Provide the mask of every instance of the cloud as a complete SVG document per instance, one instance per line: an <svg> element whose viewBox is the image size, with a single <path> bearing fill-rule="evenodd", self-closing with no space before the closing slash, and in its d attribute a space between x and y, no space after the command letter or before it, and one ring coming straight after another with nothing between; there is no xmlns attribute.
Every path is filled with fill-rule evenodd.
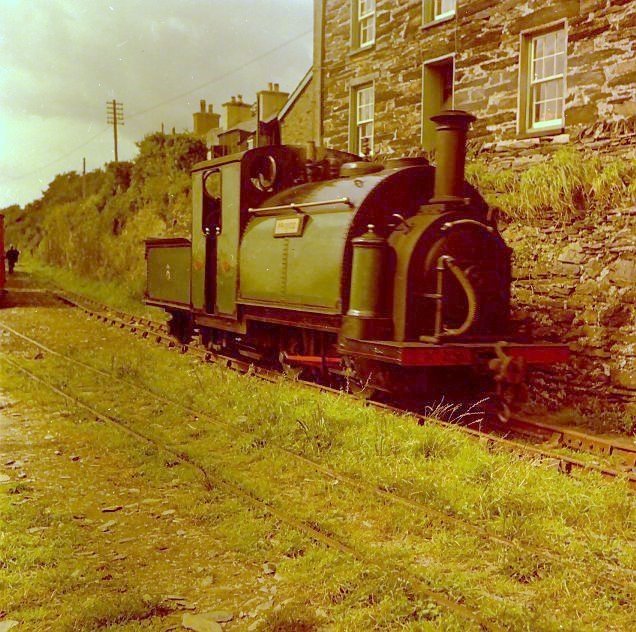
<svg viewBox="0 0 636 632"><path fill-rule="evenodd" d="M135 141L164 124L181 130L191 127L191 113L197 110L200 97L219 105L238 92L248 101L269 81L279 82L283 89L292 90L311 64L311 38L312 0L118 0L86 2L82 0L0 0L0 55L3 61L0 71L0 207L38 197L43 177L48 182L56 173L80 166L83 154L95 166L112 158L112 144L98 140L32 177L25 174L63 154L106 127L106 101L115 98L124 104L125 116L120 157L132 158ZM247 63L303 33L307 33L275 53ZM194 87L210 83L204 88L188 94ZM102 137L106 141L113 132L106 130ZM229 73L220 81L209 82Z"/></svg>

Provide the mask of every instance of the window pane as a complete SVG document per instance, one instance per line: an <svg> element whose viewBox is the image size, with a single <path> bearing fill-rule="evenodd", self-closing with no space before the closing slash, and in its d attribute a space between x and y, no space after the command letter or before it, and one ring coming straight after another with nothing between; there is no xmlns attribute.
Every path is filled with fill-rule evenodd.
<svg viewBox="0 0 636 632"><path fill-rule="evenodd" d="M369 14L375 10L375 0L359 0L359 15L362 16Z"/></svg>
<svg viewBox="0 0 636 632"><path fill-rule="evenodd" d="M456 4L456 0L435 0L434 11L434 17L447 16L452 14L455 12Z"/></svg>
<svg viewBox="0 0 636 632"><path fill-rule="evenodd" d="M372 42L374 39L374 17L369 17L360 20L360 46Z"/></svg>
<svg viewBox="0 0 636 632"><path fill-rule="evenodd" d="M373 121L374 115L374 93L373 86L368 86L357 90L355 96L355 137L357 145L353 150L365 155L370 155L373 150L373 135L374 125Z"/></svg>
<svg viewBox="0 0 636 632"><path fill-rule="evenodd" d="M549 56L554 55L555 51L555 33L550 33L544 36L545 40L545 46L544 55Z"/></svg>
<svg viewBox="0 0 636 632"><path fill-rule="evenodd" d="M539 128L555 126L562 123L563 112L564 80L566 61L565 51L566 47L565 29L559 29L531 38L529 50L531 54L529 84L529 105L531 116L531 125Z"/></svg>

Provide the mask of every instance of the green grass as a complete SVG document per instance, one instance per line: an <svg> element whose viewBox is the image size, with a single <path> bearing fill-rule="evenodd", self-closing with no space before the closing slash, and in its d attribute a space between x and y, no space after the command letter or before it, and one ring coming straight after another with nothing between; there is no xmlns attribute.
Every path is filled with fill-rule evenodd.
<svg viewBox="0 0 636 632"><path fill-rule="evenodd" d="M265 531L254 523L234 521L231 504L208 512L209 501L191 511L196 522L212 525L231 548L247 556L269 556L276 549L285 557L286 575L298 576L298 584L314 586L329 604L329 614L345 629L368 629L399 625L414 629L434 625L450 626L447 613L428 620L429 603L415 596L417 616L410 620L408 590L397 587L395 569L404 568L403 581L411 574L424 577L431 587L481 606L482 612L512 628L553 629L562 620L602 629L609 620L626 621L631 613L623 607L626 593L606 583L606 561L632 569L635 564L633 540L634 502L623 481L609 482L593 474L570 479L540 463L503 452L490 451L454 429L431 424L419 428L412 419L369 408L348 398L323 394L289 382L268 383L216 367L203 366L189 358L133 340L116 330L104 330L105 339L88 353L82 346L71 346L68 351L107 370L115 366L116 372L178 399L252 434L246 438L202 420L195 421L169 406L149 406L134 423L221 473L299 519L317 522L323 531L343 536L378 565L371 576L354 570L353 588L340 574L331 589L324 576L308 577L303 565L312 553L320 560L329 553L316 551L301 537ZM386 503L324 478L294 462L273 447L280 444L360 480L394 490L493 533L554 552L549 560L531 550L508 548L483 540L460 526L450 528L431 515ZM86 338L97 325L78 316L61 321L55 335L62 341ZM118 387L110 397L112 412L128 419L142 403ZM58 361L46 361L52 375L71 386L86 379ZM34 334L51 325L46 314L30 315ZM563 590L570 592L567 600L559 600ZM554 604L547 613L541 608L547 603ZM314 558L312 568L321 568Z"/></svg>
<svg viewBox="0 0 636 632"><path fill-rule="evenodd" d="M488 203L502 212L505 219L532 223L546 219L566 223L578 218L591 215L599 217L606 211L636 203L636 160L613 158L583 152L574 148L561 148L544 161L521 170L501 169L482 158L469 161L466 170L467 180L483 194Z"/></svg>
<svg viewBox="0 0 636 632"><path fill-rule="evenodd" d="M143 293L136 284L128 284L117 281L100 281L89 279L68 269L45 264L40 259L27 255L20 258L19 271L28 274L37 285L61 288L79 294L129 313L157 320L165 320L166 316L164 310L144 305L142 301Z"/></svg>

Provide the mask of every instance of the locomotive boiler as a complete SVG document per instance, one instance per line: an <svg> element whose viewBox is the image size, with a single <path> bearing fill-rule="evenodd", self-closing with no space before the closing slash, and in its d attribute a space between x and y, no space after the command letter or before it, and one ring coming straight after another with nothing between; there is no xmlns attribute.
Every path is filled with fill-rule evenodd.
<svg viewBox="0 0 636 632"><path fill-rule="evenodd" d="M510 321L511 255L482 196L464 181L466 135L473 116L461 111L445 111L432 118L437 124L436 168L423 158L397 158L378 163L335 150L312 146L267 146L197 164L193 169L193 206L191 239L150 239L146 241L147 273L146 302L169 311L171 332L184 343L197 333L210 350L225 354L237 354L257 362L282 365L287 371L311 373L326 380L330 375L361 395L398 392L415 396L431 391L466 394L469 387L481 392L484 387L509 394L520 390L526 365L560 362L567 358L566 346L518 341Z"/></svg>

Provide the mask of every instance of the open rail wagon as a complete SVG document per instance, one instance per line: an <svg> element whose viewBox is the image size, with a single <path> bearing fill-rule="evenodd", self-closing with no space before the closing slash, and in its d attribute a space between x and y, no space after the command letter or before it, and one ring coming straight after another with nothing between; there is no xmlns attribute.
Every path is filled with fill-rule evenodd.
<svg viewBox="0 0 636 632"><path fill-rule="evenodd" d="M460 111L446 111L433 118L438 127L437 168L423 158L397 158L379 164L350 154L313 146L267 146L197 164L192 171L192 239L149 239L146 243L147 271L146 303L164 308L171 316L171 332L184 343L197 333L210 350L328 377L336 375L361 394L398 391L412 395L440 388L446 393L482 392L485 386L507 396L521 389L526 365L564 362L569 354L564 345L523 342L515 336L510 317L511 255L482 196L464 181L466 131L475 117Z"/></svg>

